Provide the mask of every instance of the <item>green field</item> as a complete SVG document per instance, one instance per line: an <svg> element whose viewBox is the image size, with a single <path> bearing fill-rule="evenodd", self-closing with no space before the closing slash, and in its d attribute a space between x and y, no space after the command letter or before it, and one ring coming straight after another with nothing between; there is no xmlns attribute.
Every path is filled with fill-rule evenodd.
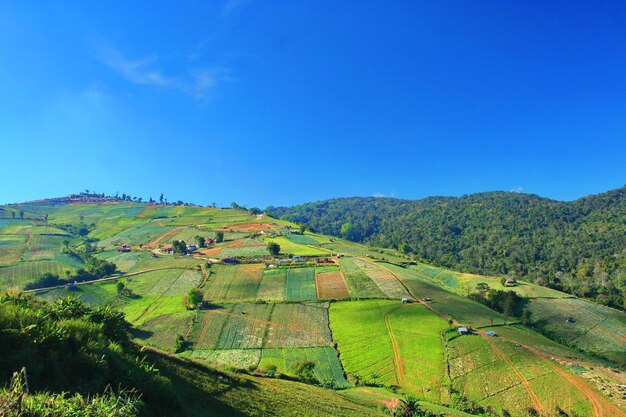
<svg viewBox="0 0 626 417"><path fill-rule="evenodd" d="M433 284L447 289L461 295L466 295L472 292L476 292L476 285L479 283L487 283L491 289L505 291L513 291L522 297L527 298L566 298L571 297L571 295L538 285L520 281L516 285L510 286L504 286L501 282L501 277L484 276L464 273L449 270L424 264L413 265L409 268L419 273L423 277L430 280Z"/></svg>
<svg viewBox="0 0 626 417"><path fill-rule="evenodd" d="M265 370L272 365L276 366L278 372L289 375L295 376L293 368L294 363L301 361L311 361L315 362L314 372L317 379L321 382L334 382L334 386L341 388L351 387L351 385L345 378L341 364L337 355L337 351L331 347L313 347L309 348L263 349L258 367L262 370Z"/></svg>
<svg viewBox="0 0 626 417"><path fill-rule="evenodd" d="M345 257L340 259L341 268L346 278L350 293L353 298L386 298L385 294L363 270L356 265L354 258L349 258Z"/></svg>
<svg viewBox="0 0 626 417"><path fill-rule="evenodd" d="M528 411L533 405L526 391L520 384L520 380L509 364L501 360L497 353L492 349L485 339L477 335L459 337L451 332L447 345L452 385L456 390L464 393L467 398L482 405L491 407L499 412L506 410L514 415L531 416ZM496 339L492 340L510 360L515 369L528 381L542 408L554 414L557 406L569 414L589 415L592 409L583 394L552 370L545 362L522 347L517 347L512 343Z"/></svg>
<svg viewBox="0 0 626 417"><path fill-rule="evenodd" d="M331 251L321 248L307 246L303 244L293 242L286 237L282 236L275 238L265 238L265 243L274 242L280 245L280 254L290 254L296 256L319 256L327 255L331 253Z"/></svg>
<svg viewBox="0 0 626 417"><path fill-rule="evenodd" d="M626 352L624 343L626 332L626 314L619 311L582 300L569 298L571 299L548 300L542 299L531 300L529 305L537 326L546 334L555 340L584 351L596 352L605 357L623 364L626 363Z"/></svg>
<svg viewBox="0 0 626 417"><path fill-rule="evenodd" d="M436 309L442 313L453 318L463 324L478 327L505 323L503 317L500 313L496 312L481 304L432 284L419 273L411 269L404 268L389 264L384 265L401 278L403 282L417 298L430 298L429 303Z"/></svg>
<svg viewBox="0 0 626 417"><path fill-rule="evenodd" d="M317 295L315 285L315 268L306 267L304 268L292 268L286 269L286 277L285 300L313 300L317 298Z"/></svg>
<svg viewBox="0 0 626 417"><path fill-rule="evenodd" d="M215 265L211 267L209 278L204 288L204 299L212 302L225 301L234 301L255 300L257 296L263 275L262 270L262 265L257 264L251 265L238 265L234 266L224 265Z"/></svg>
<svg viewBox="0 0 626 417"><path fill-rule="evenodd" d="M371 300L355 302L341 302L333 303L330 310L331 326L346 371L352 379L358 378L387 386L400 385L423 398L445 403L448 399L445 389L444 353L441 333L448 328L447 323L419 304L402 304L396 301ZM393 343L396 343L397 349L394 353Z"/></svg>

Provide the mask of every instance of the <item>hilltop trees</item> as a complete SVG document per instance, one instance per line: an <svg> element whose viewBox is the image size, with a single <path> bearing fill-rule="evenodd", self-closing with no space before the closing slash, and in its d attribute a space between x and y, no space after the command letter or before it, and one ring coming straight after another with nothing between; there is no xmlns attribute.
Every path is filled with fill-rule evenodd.
<svg viewBox="0 0 626 417"><path fill-rule="evenodd" d="M216 232L216 242L219 243L223 242L224 238L224 232L220 231Z"/></svg>
<svg viewBox="0 0 626 417"><path fill-rule="evenodd" d="M303 223L322 233L383 247L394 247L406 254L409 247L416 258L436 265L472 273L491 275L507 275L594 300L599 303L623 309L626 298L626 222L626 186L616 190L570 202L561 202L526 194L502 192L479 193L458 198L434 197L414 201L388 198L344 198L306 204L289 208L268 207L267 212L272 216L297 223Z"/></svg>

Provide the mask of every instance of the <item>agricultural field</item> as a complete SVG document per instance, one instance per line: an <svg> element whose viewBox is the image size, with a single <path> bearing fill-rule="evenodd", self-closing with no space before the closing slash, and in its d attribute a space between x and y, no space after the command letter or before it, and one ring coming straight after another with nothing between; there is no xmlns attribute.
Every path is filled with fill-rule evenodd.
<svg viewBox="0 0 626 417"><path fill-rule="evenodd" d="M504 319L502 315L479 303L434 285L420 274L410 268L405 268L390 264L383 264L399 277L411 292L415 296L420 299L429 298L428 303L441 313L465 325L476 327L480 327L492 325L504 324Z"/></svg>
<svg viewBox="0 0 626 417"><path fill-rule="evenodd" d="M402 304L397 301L370 300L355 302L339 302L332 305L330 311L333 334L338 344L341 359L349 376L353 378L357 375L363 379L389 386L399 385L423 398L445 403L448 399L445 388L444 352L441 333L449 327L446 322L419 304Z"/></svg>
<svg viewBox="0 0 626 417"><path fill-rule="evenodd" d="M204 299L211 302L228 301L256 300L263 275L263 264L250 264L248 265L213 265L210 270L210 275L204 287Z"/></svg>
<svg viewBox="0 0 626 417"><path fill-rule="evenodd" d="M317 298L317 294L315 286L315 269L310 267L305 267L301 268L290 268L286 269L286 277L285 300L313 300Z"/></svg>
<svg viewBox="0 0 626 417"><path fill-rule="evenodd" d="M333 345L328 324L328 305L315 303L311 304L290 303L288 304L236 304L214 305L208 309L199 311L190 335L194 350L231 349L276 348L313 347Z"/></svg>
<svg viewBox="0 0 626 417"><path fill-rule="evenodd" d="M306 361L311 361L315 362L314 373L319 382L334 382L334 386L338 388L345 388L353 386L345 378L342 367L335 349L331 347L313 347L309 348L263 349L258 367L260 370L267 370L270 366L274 365L279 373L295 376L293 367L297 362Z"/></svg>
<svg viewBox="0 0 626 417"><path fill-rule="evenodd" d="M174 313L160 315L146 321L133 332L133 336L144 344L158 348L167 352L173 353L175 349L175 344L176 340L179 335L184 336L187 328L191 325L191 321L195 313L191 311L182 311Z"/></svg>
<svg viewBox="0 0 626 417"><path fill-rule="evenodd" d="M336 267L315 267L315 280L317 291L317 295L319 299L345 299L350 297L346 281L341 271Z"/></svg>
<svg viewBox="0 0 626 417"><path fill-rule="evenodd" d="M594 352L619 363L626 363L625 339L626 333L626 313L579 299L569 298L556 300L536 299L529 301L529 307L533 314L533 318L538 328L555 340L578 349L589 352Z"/></svg>
<svg viewBox="0 0 626 417"><path fill-rule="evenodd" d="M150 223L146 224L141 224L125 230L99 242L97 245L105 249L109 249L117 247L121 245L132 245L149 244L160 237L167 232L174 229L172 227L162 226L156 223Z"/></svg>
<svg viewBox="0 0 626 417"><path fill-rule="evenodd" d="M573 296L556 290L525 282L519 280L515 286L504 286L501 282L502 277L483 276L458 272L423 264L413 265L410 268L423 276L431 280L433 284L447 289L460 295L466 295L472 292L476 292L476 285L479 283L487 283L491 289L506 291L514 291L520 296L526 298L569 298Z"/></svg>
<svg viewBox="0 0 626 417"><path fill-rule="evenodd" d="M275 238L263 238L266 243L274 242L280 245L281 250L280 251L281 254L290 254L296 256L323 256L329 254L333 252L320 247L312 247L297 243L294 242L283 236Z"/></svg>
<svg viewBox="0 0 626 417"><path fill-rule="evenodd" d="M353 298L385 298L386 296L370 277L360 268L356 264L354 258L343 257L339 261L351 294Z"/></svg>
<svg viewBox="0 0 626 417"><path fill-rule="evenodd" d="M523 348L502 340L495 339L490 342L478 335L460 336L450 333L447 346L452 386L457 390L464 393L467 398L482 405L491 407L499 412L508 411L513 415L532 416L528 409L533 408L538 411L543 410L554 414L557 406L569 414L589 415L591 409L583 394L579 392L542 360ZM534 394L537 401L533 402L527 390ZM506 356L510 362L503 361L499 352ZM527 388L519 382L527 383Z"/></svg>
<svg viewBox="0 0 626 417"><path fill-rule="evenodd" d="M286 238L290 241L297 244L306 245L318 245L319 243L317 240L312 237L308 235L306 235L290 233L286 235Z"/></svg>
<svg viewBox="0 0 626 417"><path fill-rule="evenodd" d="M14 265L0 268L0 289L15 288L24 288L25 285L34 282L40 276L46 273L50 273L55 274L61 277L65 277L65 271L73 272L76 268L70 264L49 260L41 260L37 261L25 261L19 262Z"/></svg>
<svg viewBox="0 0 626 417"><path fill-rule="evenodd" d="M285 300L285 294L287 275L286 271L279 269L263 269L263 276L258 291L258 298L262 300L277 301Z"/></svg>
<svg viewBox="0 0 626 417"><path fill-rule="evenodd" d="M372 280L388 298L396 299L409 298L410 296L400 281L396 277L396 276L387 269L375 263L363 260L358 258L354 258L354 264L364 272L368 276L372 279Z"/></svg>

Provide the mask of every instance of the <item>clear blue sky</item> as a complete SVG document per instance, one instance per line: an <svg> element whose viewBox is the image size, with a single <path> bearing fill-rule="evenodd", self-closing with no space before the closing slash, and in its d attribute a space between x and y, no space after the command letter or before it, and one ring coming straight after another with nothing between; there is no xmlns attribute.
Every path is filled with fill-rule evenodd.
<svg viewBox="0 0 626 417"><path fill-rule="evenodd" d="M431 195L458 195L491 190L516 190L566 200L619 187L626 183L626 2L462 1L257 1L139 2L19 1L0 1L0 204L62 195L86 189L109 193L123 192L148 198L164 192L169 199L226 205L233 201L249 206L288 205L333 197L383 195L414 199Z"/></svg>

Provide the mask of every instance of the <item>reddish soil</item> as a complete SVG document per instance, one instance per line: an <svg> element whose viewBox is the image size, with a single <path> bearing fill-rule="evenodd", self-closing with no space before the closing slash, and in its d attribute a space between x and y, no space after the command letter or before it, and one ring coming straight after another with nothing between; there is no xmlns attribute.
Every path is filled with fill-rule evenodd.
<svg viewBox="0 0 626 417"><path fill-rule="evenodd" d="M160 236L151 242L143 246L150 248L153 248L158 247L159 243L163 240L176 234L179 230L184 228L184 226L179 226L164 233Z"/></svg>
<svg viewBox="0 0 626 417"><path fill-rule="evenodd" d="M316 286L318 298L323 299L340 299L349 297L349 293L346 282L341 272L337 271L338 272L328 272L315 275Z"/></svg>
<svg viewBox="0 0 626 417"><path fill-rule="evenodd" d="M384 319L387 329L392 346L394 361L397 373L397 377L399 385L405 385L406 380L399 348L389 321L389 316L397 309L401 307L399 305L393 309L389 311L385 314Z"/></svg>
<svg viewBox="0 0 626 417"><path fill-rule="evenodd" d="M201 254L209 256L216 256L220 254L223 248L224 247L218 247L216 248L206 249L199 251Z"/></svg>

